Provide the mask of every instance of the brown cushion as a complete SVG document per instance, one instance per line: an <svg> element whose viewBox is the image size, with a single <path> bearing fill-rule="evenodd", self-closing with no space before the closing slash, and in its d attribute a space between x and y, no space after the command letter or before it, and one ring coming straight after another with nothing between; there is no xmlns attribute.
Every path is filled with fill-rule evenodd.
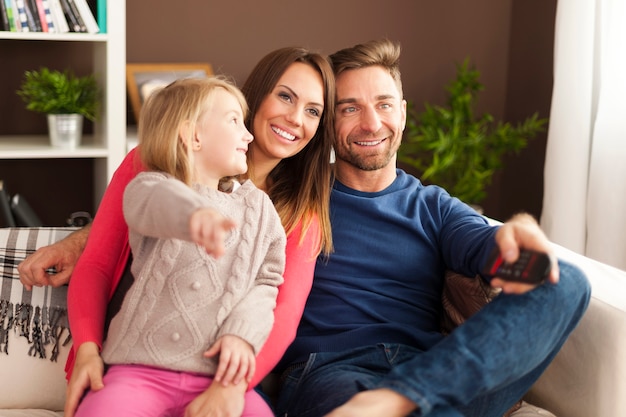
<svg viewBox="0 0 626 417"><path fill-rule="evenodd" d="M468 318L479 310L496 296L499 291L493 288L478 276L472 278L450 271L446 271L445 280L442 298L443 309L444 313L442 319L442 330L445 334L449 334L453 329L462 323Z"/></svg>

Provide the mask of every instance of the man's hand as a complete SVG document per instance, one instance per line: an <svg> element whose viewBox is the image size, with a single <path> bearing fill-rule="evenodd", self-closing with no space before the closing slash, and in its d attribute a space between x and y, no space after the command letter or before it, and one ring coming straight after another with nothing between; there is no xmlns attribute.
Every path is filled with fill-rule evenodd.
<svg viewBox="0 0 626 417"><path fill-rule="evenodd" d="M185 411L184 417L240 417L244 409L244 395L247 388L247 384L242 384L232 385L225 387L221 384L214 382L202 393L192 401L190 402Z"/></svg>
<svg viewBox="0 0 626 417"><path fill-rule="evenodd" d="M63 239L51 245L43 247L39 249L28 257L18 265L18 270L21 282L26 289L30 291L33 286L49 286L58 287L69 283L70 278L77 261L84 249L91 226L88 225L83 228L74 232ZM51 274L46 271L53 267L56 269L56 274Z"/></svg>
<svg viewBox="0 0 626 417"><path fill-rule="evenodd" d="M519 256L520 248L525 248L547 253L551 259L552 266L548 281L553 284L558 283L559 277L558 263L550 242L533 217L527 214L518 214L502 225L496 234L495 239L503 258L507 262L515 262ZM495 277L491 282L492 287L501 288L504 293L511 294L522 294L535 288L537 285L505 281Z"/></svg>
<svg viewBox="0 0 626 417"><path fill-rule="evenodd" d="M404 417L417 409L416 404L404 396L392 390L383 388L361 392L352 397L348 402L329 413L324 417L377 417L381 416L390 417Z"/></svg>
<svg viewBox="0 0 626 417"><path fill-rule="evenodd" d="M205 357L211 357L216 356L219 352L219 362L217 370L214 377L214 382L221 382L223 386L228 386L231 382L236 385L244 379L248 384L254 376L256 360L252 346L247 342L239 337L232 335L224 335L217 340L204 354Z"/></svg>
<svg viewBox="0 0 626 417"><path fill-rule="evenodd" d="M206 252L216 258L220 257L224 252L224 242L229 231L237 226L234 221L225 217L213 209L207 208L197 210L193 213L190 219L190 233L192 241L205 248Z"/></svg>
<svg viewBox="0 0 626 417"><path fill-rule="evenodd" d="M90 389L93 391L98 391L104 387L103 380L104 364L101 358L97 344L93 342L82 343L76 352L76 358L71 377L66 390L66 399L64 413L64 417L73 417L73 416L86 389Z"/></svg>

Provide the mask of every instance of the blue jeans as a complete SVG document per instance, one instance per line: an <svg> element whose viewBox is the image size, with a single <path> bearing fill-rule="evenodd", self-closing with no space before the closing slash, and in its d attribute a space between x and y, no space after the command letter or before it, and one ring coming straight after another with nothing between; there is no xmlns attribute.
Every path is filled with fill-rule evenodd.
<svg viewBox="0 0 626 417"><path fill-rule="evenodd" d="M285 372L277 406L277 416L302 417L320 417L341 405L360 391L378 388L389 388L411 399L419 408L410 416L461 417L500 417L523 396L550 363L581 318L588 305L591 289L585 276L578 268L568 263L560 262L560 281L558 285L543 285L523 295L500 295L440 342L427 351L421 351L411 346L381 343L343 352L319 352L311 354L307 362L293 365Z"/></svg>

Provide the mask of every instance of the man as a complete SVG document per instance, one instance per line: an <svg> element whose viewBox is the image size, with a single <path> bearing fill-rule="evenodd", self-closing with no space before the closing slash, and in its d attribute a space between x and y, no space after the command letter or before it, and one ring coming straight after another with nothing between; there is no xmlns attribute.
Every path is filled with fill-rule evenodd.
<svg viewBox="0 0 626 417"><path fill-rule="evenodd" d="M397 416L501 416L522 396L545 369L582 316L590 297L590 288L583 274L572 266L555 260L547 283L536 286L492 279L491 284L504 292L447 337L442 336L439 329L444 271L448 269L474 277L485 264L489 253L497 244L506 261L516 261L521 247L553 254L548 241L531 215L518 215L500 227L491 227L471 209L436 186L424 187L419 181L396 168L396 152L400 144L406 118L399 68L399 46L383 39L348 48L330 56L337 79L335 183L331 198L331 215L335 252L317 263L314 282L296 338L278 367L284 371L277 415L342 417Z"/></svg>

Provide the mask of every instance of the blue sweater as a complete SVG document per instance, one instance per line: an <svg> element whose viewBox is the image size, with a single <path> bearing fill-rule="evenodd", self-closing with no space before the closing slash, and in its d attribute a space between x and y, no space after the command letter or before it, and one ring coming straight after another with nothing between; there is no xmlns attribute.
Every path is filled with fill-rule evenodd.
<svg viewBox="0 0 626 417"><path fill-rule="evenodd" d="M488 225L484 218L472 209L437 186L425 186L416 178L398 169L395 181L383 191L372 193L356 191L336 181L332 191L330 204L334 251L328 259L320 257L316 265L313 286L295 339L283 358L279 368L304 360L313 352L340 351L384 342L407 344L426 350L442 338L440 331L441 297L445 270L450 269L468 276L475 276L486 261L487 255L494 245L495 228Z"/></svg>

